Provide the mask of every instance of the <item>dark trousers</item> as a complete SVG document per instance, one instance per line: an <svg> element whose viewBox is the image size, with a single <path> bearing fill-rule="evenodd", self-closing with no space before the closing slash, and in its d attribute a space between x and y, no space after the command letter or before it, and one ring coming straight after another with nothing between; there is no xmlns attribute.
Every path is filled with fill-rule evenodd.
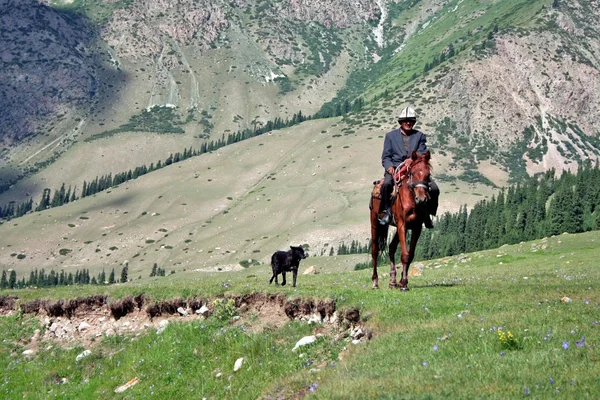
<svg viewBox="0 0 600 400"><path fill-rule="evenodd" d="M384 177L384 181L381 190L381 200L379 213L387 209L391 207L390 200L391 194L393 189L394 181L393 176L386 171ZM440 190L436 183L434 181L430 181L429 186L429 193L430 199L427 204L427 207L430 215L436 215L438 207Z"/></svg>

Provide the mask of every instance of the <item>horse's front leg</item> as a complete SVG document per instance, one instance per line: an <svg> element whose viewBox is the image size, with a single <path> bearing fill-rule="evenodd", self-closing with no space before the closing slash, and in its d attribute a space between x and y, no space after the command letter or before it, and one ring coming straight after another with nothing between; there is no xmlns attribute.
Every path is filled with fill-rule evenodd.
<svg viewBox="0 0 600 400"><path fill-rule="evenodd" d="M403 254L403 260L402 258L403 269L401 285L402 290L408 290L408 272L410 265L413 261L416 250L416 246L422 230L422 226L420 226L412 230L410 242L410 247L407 253L406 258L404 258L404 251Z"/></svg>
<svg viewBox="0 0 600 400"><path fill-rule="evenodd" d="M398 228L398 235L400 240L401 248L401 256L402 270L402 274L399 286L403 291L408 290L408 278L407 280L408 272L408 267L410 263L409 258L410 258L408 249L407 248L406 240L407 230L405 226L403 226Z"/></svg>
<svg viewBox="0 0 600 400"><path fill-rule="evenodd" d="M399 237L398 231L397 231L389 245L390 268L390 277L389 288L397 288L397 271L395 261L395 254L397 250L399 240L398 235Z"/></svg>

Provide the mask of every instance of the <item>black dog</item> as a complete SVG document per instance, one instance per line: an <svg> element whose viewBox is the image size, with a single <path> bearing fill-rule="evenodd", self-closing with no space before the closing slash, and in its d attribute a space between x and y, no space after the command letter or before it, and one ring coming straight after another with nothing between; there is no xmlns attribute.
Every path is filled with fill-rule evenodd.
<svg viewBox="0 0 600 400"><path fill-rule="evenodd" d="M272 283L274 278L276 285L279 285L277 276L281 273L283 277L282 283L283 287L286 283L286 272L293 272L293 287L296 287L296 281L300 261L308 256L301 247L290 246L291 250L287 251L277 251L272 255L271 262L273 275L268 283Z"/></svg>

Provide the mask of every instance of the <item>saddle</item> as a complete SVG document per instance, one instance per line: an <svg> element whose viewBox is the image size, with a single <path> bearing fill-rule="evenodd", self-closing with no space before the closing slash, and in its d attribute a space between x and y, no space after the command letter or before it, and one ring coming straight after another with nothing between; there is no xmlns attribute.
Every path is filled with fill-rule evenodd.
<svg viewBox="0 0 600 400"><path fill-rule="evenodd" d="M406 178L407 169L405 165L401 165L395 169L394 178L395 183L393 186L391 197L393 203L398 192L399 187ZM374 198L381 199L381 190L383 183L384 179L372 181L374 186L372 192L372 197Z"/></svg>
<svg viewBox="0 0 600 400"><path fill-rule="evenodd" d="M394 175L394 179L395 183L393 186L391 196L391 203L392 205L395 201L399 191L399 187L406 178L407 174L407 169L405 165L401 163L396 169ZM373 210L373 199L375 198L381 200L381 189L383 185L384 179L381 179L373 181L373 185L372 194L369 204L369 208Z"/></svg>

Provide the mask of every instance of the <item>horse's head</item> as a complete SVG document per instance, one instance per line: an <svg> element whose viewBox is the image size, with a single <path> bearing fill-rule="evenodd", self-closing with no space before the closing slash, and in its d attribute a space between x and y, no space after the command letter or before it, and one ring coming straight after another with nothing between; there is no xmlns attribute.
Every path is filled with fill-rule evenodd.
<svg viewBox="0 0 600 400"><path fill-rule="evenodd" d="M431 168L429 163L431 155L428 149L425 154L420 154L413 152L411 156L412 162L408 170L408 185L413 190L415 197L415 201L417 205L419 204L426 203L429 199L429 194L430 172Z"/></svg>

